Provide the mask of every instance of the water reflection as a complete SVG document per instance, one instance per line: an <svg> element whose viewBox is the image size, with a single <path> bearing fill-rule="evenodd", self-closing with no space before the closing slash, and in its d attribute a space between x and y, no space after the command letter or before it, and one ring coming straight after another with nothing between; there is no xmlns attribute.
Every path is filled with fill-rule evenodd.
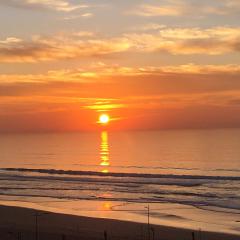
<svg viewBox="0 0 240 240"><path fill-rule="evenodd" d="M101 133L101 137L100 154L100 159L101 161L100 166L102 166L103 167L102 172L104 173L108 173L109 171L108 166L109 168L110 163L109 158L109 151L108 136L108 132L106 131L102 131Z"/></svg>

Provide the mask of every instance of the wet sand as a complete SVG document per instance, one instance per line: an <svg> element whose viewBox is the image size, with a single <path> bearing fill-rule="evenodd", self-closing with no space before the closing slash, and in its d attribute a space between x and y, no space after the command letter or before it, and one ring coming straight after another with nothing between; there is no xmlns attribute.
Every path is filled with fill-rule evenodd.
<svg viewBox="0 0 240 240"><path fill-rule="evenodd" d="M115 220L84 217L54 213L43 211L38 211L31 209L16 207L0 206L0 240L7 240L17 239L26 240L58 240L67 239L71 240L78 239L88 240L93 239L125 239L148 240L159 239L168 240L193 239L193 232L191 230L155 225L150 225L149 229L147 224L146 224ZM240 239L240 236L228 234L198 231L194 233L195 240L202 240L206 239L211 240L236 240Z"/></svg>

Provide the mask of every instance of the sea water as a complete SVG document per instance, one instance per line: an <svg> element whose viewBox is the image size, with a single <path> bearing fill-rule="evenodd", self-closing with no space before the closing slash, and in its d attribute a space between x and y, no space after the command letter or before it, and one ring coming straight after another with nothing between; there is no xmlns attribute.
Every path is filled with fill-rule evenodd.
<svg viewBox="0 0 240 240"><path fill-rule="evenodd" d="M221 228L221 231L240 234L240 129L187 130L138 131L124 132L113 132L103 129L102 131L87 133L53 133L31 134L0 134L0 203L4 204L22 206L88 216L113 218L125 220L145 222L148 206L150 210L151 223L162 224L181 227L217 231Z"/></svg>

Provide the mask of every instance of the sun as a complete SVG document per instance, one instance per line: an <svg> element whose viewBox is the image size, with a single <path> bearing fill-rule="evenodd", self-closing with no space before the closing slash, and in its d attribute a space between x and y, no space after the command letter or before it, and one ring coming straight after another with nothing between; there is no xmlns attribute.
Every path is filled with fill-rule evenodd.
<svg viewBox="0 0 240 240"><path fill-rule="evenodd" d="M109 115L105 114L101 114L99 117L99 123L104 124L108 124L110 120L110 119Z"/></svg>

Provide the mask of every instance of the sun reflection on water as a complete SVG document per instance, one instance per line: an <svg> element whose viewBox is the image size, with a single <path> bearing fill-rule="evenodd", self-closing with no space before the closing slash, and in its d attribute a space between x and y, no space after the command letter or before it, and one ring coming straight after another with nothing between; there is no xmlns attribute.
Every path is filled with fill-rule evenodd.
<svg viewBox="0 0 240 240"><path fill-rule="evenodd" d="M110 202L104 202L102 207L104 211L110 211L112 207L112 203Z"/></svg>
<svg viewBox="0 0 240 240"><path fill-rule="evenodd" d="M101 159L100 166L103 167L104 167L101 172L104 173L108 173L109 171L108 167L110 166L109 151L108 134L108 132L106 131L102 131L101 133L101 137L100 154L100 161Z"/></svg>

